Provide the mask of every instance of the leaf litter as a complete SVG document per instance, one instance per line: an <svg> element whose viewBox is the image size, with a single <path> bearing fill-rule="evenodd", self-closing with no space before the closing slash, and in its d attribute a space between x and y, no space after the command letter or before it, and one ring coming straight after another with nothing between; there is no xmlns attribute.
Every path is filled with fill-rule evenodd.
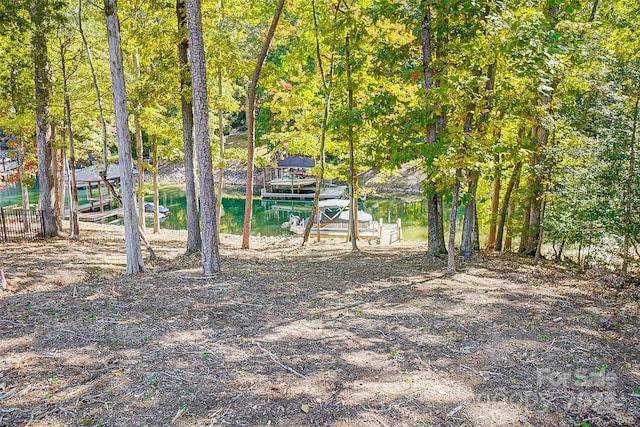
<svg viewBox="0 0 640 427"><path fill-rule="evenodd" d="M0 426L91 426L328 425L454 425L631 426L640 424L640 368L638 360L638 303L628 300L629 290L612 289L605 278L592 274L581 275L551 263L485 254L473 261L460 261L458 274L446 275L443 261L427 259L425 245L405 242L389 248L363 244L358 254L342 241L326 241L301 247L299 237L251 238L252 250L241 250L238 236L222 236L223 273L205 278L200 274L199 257L183 256L186 233L166 230L149 236L159 259L141 276L123 276L125 261L121 227L83 225L83 237L77 243L58 238L45 242L2 245L4 271L10 289L0 294L2 338L0 345Z"/></svg>

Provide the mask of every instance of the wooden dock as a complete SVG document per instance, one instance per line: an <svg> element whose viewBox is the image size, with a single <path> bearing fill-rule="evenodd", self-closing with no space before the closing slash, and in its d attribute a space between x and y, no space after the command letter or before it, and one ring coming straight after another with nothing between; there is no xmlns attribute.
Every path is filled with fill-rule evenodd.
<svg viewBox="0 0 640 427"><path fill-rule="evenodd" d="M103 197L103 201L93 200L88 203L80 205L78 208L79 213L78 218L80 221L89 222L103 222L112 218L114 218L123 213L123 208L109 209L111 202L111 198ZM65 210L64 215L65 220L69 218L69 214L68 210Z"/></svg>
<svg viewBox="0 0 640 427"><path fill-rule="evenodd" d="M366 228L360 228L358 231L358 239L373 241L381 245L389 245L402 240L402 232L401 223L399 219L396 224L385 224L381 220L372 227ZM347 239L349 233L348 224L333 224L329 226L320 227L320 238ZM318 238L318 228L314 226L310 233L310 238Z"/></svg>
<svg viewBox="0 0 640 427"><path fill-rule="evenodd" d="M78 218L80 221L89 222L103 222L112 218L115 218L123 214L123 208L117 208L108 210L91 212L93 211L84 212L80 212Z"/></svg>
<svg viewBox="0 0 640 427"><path fill-rule="evenodd" d="M313 200L315 195L315 191L305 192L287 192L283 191L279 192L270 192L263 189L261 191L261 198L264 200ZM331 199L338 199L344 197L347 193L347 187L338 185L328 185L323 187L320 194L320 200Z"/></svg>

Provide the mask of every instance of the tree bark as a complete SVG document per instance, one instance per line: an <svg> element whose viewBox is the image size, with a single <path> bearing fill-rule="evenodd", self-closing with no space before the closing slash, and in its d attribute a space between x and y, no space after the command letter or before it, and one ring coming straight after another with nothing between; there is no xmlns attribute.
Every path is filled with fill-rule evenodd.
<svg viewBox="0 0 640 427"><path fill-rule="evenodd" d="M44 0L32 0L30 14L33 25L32 44L32 49L34 68L35 93L36 137L38 160L38 176L40 204L44 221L44 233L45 237L57 236L59 232L57 219L53 204L53 175L51 165L52 160L50 135L51 129L50 106L50 82L48 69L49 63L47 48L47 27L46 6Z"/></svg>
<svg viewBox="0 0 640 427"><path fill-rule="evenodd" d="M633 114L633 121L629 154L629 161L627 167L627 181L625 184L625 198L624 221L623 261L622 268L622 276L623 280L628 276L629 250L631 242L631 235L630 231L631 223L631 219L633 212L632 206L633 190L633 182L636 178L635 169L635 147L637 138L640 100L640 93L636 98Z"/></svg>
<svg viewBox="0 0 640 427"><path fill-rule="evenodd" d="M347 78L347 95L348 101L349 123L347 133L348 139L349 161L349 170L350 180L349 191L350 201L349 224L349 238L351 241L352 251L358 251L357 241L358 237L358 224L357 219L358 203L356 195L357 193L357 178L355 166L355 155L354 157L355 146L354 135L352 123L352 116L354 107L353 92L353 85L351 69L350 44L350 37L348 32L346 36L345 49L346 68Z"/></svg>
<svg viewBox="0 0 640 427"><path fill-rule="evenodd" d="M456 172L455 182L453 190L450 222L448 251L447 272L451 273L455 272L455 240L457 221L458 200L460 184L461 169L457 169Z"/></svg>
<svg viewBox="0 0 640 427"><path fill-rule="evenodd" d="M224 121L223 110L221 106L218 110L219 143L219 152L220 160L218 170L217 195L216 209L217 229L218 233L216 237L217 242L220 244L220 237L219 233L222 213L222 204L224 185L224 176L225 162L224 158L225 148ZM218 94L221 101L223 94L223 79L222 70L221 67L218 71Z"/></svg>
<svg viewBox="0 0 640 427"><path fill-rule="evenodd" d="M495 246L495 251L501 251L503 247L503 238L505 223L506 222L508 209L512 202L511 197L513 191L516 187L520 177L520 171L523 163L520 161L515 165L507 186L499 216Z"/></svg>
<svg viewBox="0 0 640 427"><path fill-rule="evenodd" d="M54 193L53 204L58 231L62 231L62 219L64 215L65 185L64 169L65 159L64 151L62 149L52 148L51 168L53 172L53 195ZM57 130L56 126L52 125L52 134L51 141L55 141L57 138Z"/></svg>
<svg viewBox="0 0 640 427"><path fill-rule="evenodd" d="M329 75L325 75L323 62L320 47L319 30L318 26L315 0L312 0L316 54L316 58L324 92L324 96L323 113L321 127L319 153L320 169L316 178L316 186L310 215L304 231L302 245L305 245L308 241L310 233L314 223L313 219L317 216L319 217L320 213L318 208L321 189L321 185L324 179L325 167L325 151L328 121L330 112L331 94L331 87L333 79L334 65L334 58L333 47L331 51ZM319 242L321 237L318 229L317 241Z"/></svg>
<svg viewBox="0 0 640 427"><path fill-rule="evenodd" d="M68 140L69 164L69 187L70 191L69 200L69 223L70 227L69 234L70 239L74 240L78 240L80 236L78 213L78 193L75 169L75 145L73 139L73 131L71 110L70 97L68 87L68 76L66 66L66 60L65 49L60 39L60 47L64 103L66 132Z"/></svg>
<svg viewBox="0 0 640 427"><path fill-rule="evenodd" d="M18 138L18 153L17 151L18 170L19 178L21 186L22 202L22 206L23 210L28 211L30 207L30 202L27 184L26 183L26 175L25 162L25 147L24 142L22 138ZM25 232L29 231L29 222L27 221L25 215L25 224L24 222Z"/></svg>
<svg viewBox="0 0 640 427"><path fill-rule="evenodd" d="M542 121L542 115L535 118L534 124L531 130L531 136L535 143L534 154L530 166L530 177L528 183L529 198L526 202L529 208L528 223L524 225L521 236L519 252L524 255L535 255L537 249L540 236L540 230L542 226L542 219L541 210L544 191L544 171L546 168L542 167L546 158L547 146L549 135L549 130ZM553 93L556 89L559 81L555 80L550 83L548 92L542 94L539 100L539 109L547 113L552 107ZM559 5L555 4L545 10L545 14L549 20L552 28L556 26L555 22L558 16L560 9Z"/></svg>
<svg viewBox="0 0 640 427"><path fill-rule="evenodd" d="M140 106L138 102L134 115L135 136L136 148L136 160L138 173L137 176L137 196L138 218L139 225L143 230L145 226L144 189L144 173L142 132L140 122Z"/></svg>
<svg viewBox="0 0 640 427"><path fill-rule="evenodd" d="M206 64L202 28L200 0L186 0L187 24L189 37L194 113L196 150L198 158L198 167L200 182L201 198L202 248L201 252L202 258L203 273L207 276L220 271L221 267L217 241L216 199L213 172L211 145L209 133L209 114L206 71Z"/></svg>
<svg viewBox="0 0 640 427"><path fill-rule="evenodd" d="M222 101L224 93L223 88L223 71L222 64L218 64L218 92L219 100L218 117L219 139L219 152L220 160L218 169L217 196L216 208L217 228L218 233L216 237L218 244L220 244L220 229L222 210L222 204L224 185L224 179L225 161L224 157L225 149L224 118L224 113ZM222 33L224 28L225 15L224 0L219 0L220 16L218 30Z"/></svg>
<svg viewBox="0 0 640 427"><path fill-rule="evenodd" d="M124 216L125 242L127 263L126 274L136 274L144 271L144 266L140 244L140 236L136 208L130 135L128 121L128 110L126 96L126 88L124 76L119 25L116 0L104 0L104 10L107 28L111 74L112 91L116 121L116 132L118 144L118 153L120 172L121 194Z"/></svg>
<svg viewBox="0 0 640 427"><path fill-rule="evenodd" d="M432 195L427 199L428 209L428 248L427 252L428 256L438 257L447 253L444 243L443 213L441 208L442 202L441 196L437 194L435 187L431 182L429 177L427 177L428 186L430 187ZM422 13L421 34L422 61L424 81L423 86L425 91L428 92L434 88L432 61L431 8L425 0L422 1L423 9ZM424 110L428 120L426 131L426 143L430 145L436 143L438 128L439 116L435 120L431 118L433 111L428 107Z"/></svg>
<svg viewBox="0 0 640 427"><path fill-rule="evenodd" d="M476 219L477 215L476 196L479 178L479 171L469 171L469 175L468 192L469 200L466 205L464 214L462 234L460 249L460 256L469 259L473 258L475 238L477 226Z"/></svg>
<svg viewBox="0 0 640 427"><path fill-rule="evenodd" d="M202 243L198 209L198 198L196 186L193 125L193 115L191 75L188 56L189 41L186 26L186 13L185 0L176 0L176 10L178 25L178 29L181 39L178 45L178 55L180 63L180 92L182 117L183 144L185 172L185 187L187 222L187 236L186 253L192 255L201 251Z"/></svg>
<svg viewBox="0 0 640 427"><path fill-rule="evenodd" d="M493 181L492 200L490 222L489 232L486 245L486 250L494 250L496 247L496 236L498 220L499 206L499 202L501 187L501 176L500 155L496 154L494 157L494 172Z"/></svg>
<svg viewBox="0 0 640 427"><path fill-rule="evenodd" d="M248 141L247 160L246 201L243 228L242 249L249 249L252 215L253 189L255 138L256 92L261 71L265 61L283 9L285 0L278 0L273 17L254 70L247 94L247 137Z"/></svg>
<svg viewBox="0 0 640 427"><path fill-rule="evenodd" d="M82 0L79 0L78 5L78 28L82 39L91 73L93 85L96 92L98 108L101 122L102 138L102 153L103 173L106 174L108 166L108 155L106 122L102 102L101 93L93 63L91 51L82 26Z"/></svg>
<svg viewBox="0 0 640 427"><path fill-rule="evenodd" d="M153 172L152 176L153 190L154 210L153 225L153 232L158 233L160 229L160 214L159 210L160 202L159 197L158 174L159 161L158 156L158 139L157 135L152 135L152 150Z"/></svg>

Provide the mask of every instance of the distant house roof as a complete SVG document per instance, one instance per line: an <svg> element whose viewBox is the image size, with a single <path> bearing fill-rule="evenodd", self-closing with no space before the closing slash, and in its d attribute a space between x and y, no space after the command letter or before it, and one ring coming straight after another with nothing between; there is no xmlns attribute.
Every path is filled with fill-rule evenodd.
<svg viewBox="0 0 640 427"><path fill-rule="evenodd" d="M313 159L305 157L294 156L290 156L280 160L278 160L278 168L309 168L314 167L315 163Z"/></svg>
<svg viewBox="0 0 640 427"><path fill-rule="evenodd" d="M102 169L102 165L94 165L92 166L86 167L75 171L76 177L76 181L79 183L91 183L98 182L102 181L102 180L99 174ZM120 168L118 164L112 164L108 166L107 173L107 178L111 180L120 178ZM133 173L137 175L137 170L134 169Z"/></svg>

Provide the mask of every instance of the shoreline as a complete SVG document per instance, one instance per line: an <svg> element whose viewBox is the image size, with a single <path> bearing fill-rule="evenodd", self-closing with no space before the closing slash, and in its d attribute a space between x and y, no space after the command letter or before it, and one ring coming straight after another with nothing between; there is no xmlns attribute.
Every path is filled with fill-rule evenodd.
<svg viewBox="0 0 640 427"><path fill-rule="evenodd" d="M387 174L372 170L360 174L359 182L365 193L370 196L406 198L407 195L412 199L421 198L422 192L422 183L427 175L415 164L405 164L397 171L392 174ZM246 185L246 171L240 162L232 161L224 171L225 189L236 191L245 191ZM179 184L184 183L184 168L179 162L174 162L159 166L159 183L168 184ZM254 194L259 194L265 183L263 171L257 169L254 173Z"/></svg>

